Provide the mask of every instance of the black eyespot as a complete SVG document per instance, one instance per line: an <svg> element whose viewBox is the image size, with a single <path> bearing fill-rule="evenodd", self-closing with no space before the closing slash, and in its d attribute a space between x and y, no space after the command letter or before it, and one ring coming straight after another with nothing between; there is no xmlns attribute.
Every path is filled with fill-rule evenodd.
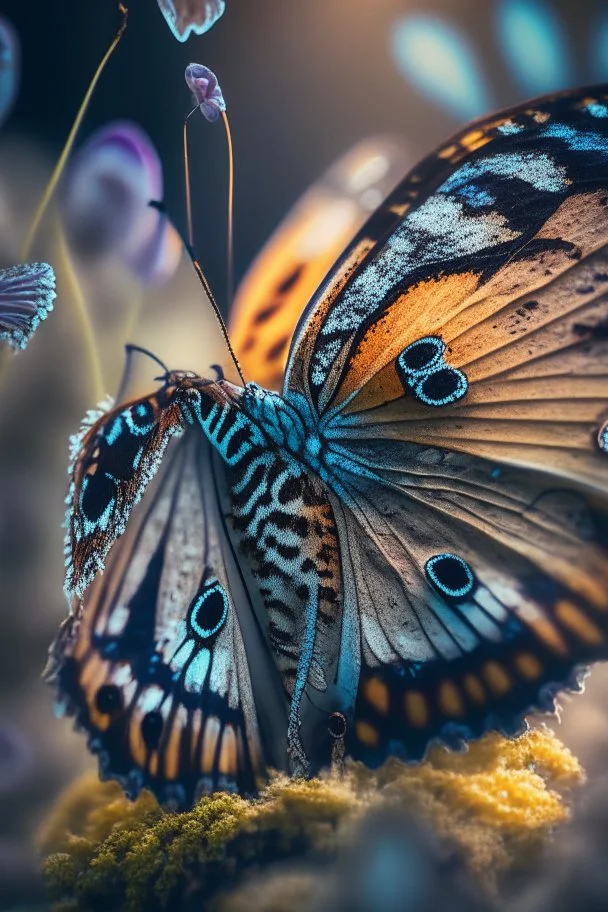
<svg viewBox="0 0 608 912"><path fill-rule="evenodd" d="M468 383L465 375L460 371L449 366L445 366L427 375L417 384L414 391L417 398L426 404L432 406L441 406L450 404L455 402L464 396L468 388Z"/></svg>
<svg viewBox="0 0 608 912"><path fill-rule="evenodd" d="M226 621L229 604L227 595L224 589L217 580L209 580L200 594L194 599L190 609L189 619L191 628L194 634L202 639L207 639L217 633Z"/></svg>
<svg viewBox="0 0 608 912"><path fill-rule="evenodd" d="M475 575L466 561L456 555L445 553L433 557L427 561L424 568L428 580L439 593L449 599L459 600L468 597L474 589L476 584Z"/></svg>
<svg viewBox="0 0 608 912"><path fill-rule="evenodd" d="M163 718L160 712L156 711L149 711L143 718L141 724L141 733L145 744L151 750L155 749L159 744L163 728Z"/></svg>
<svg viewBox="0 0 608 912"><path fill-rule="evenodd" d="M328 725L329 734L333 738L337 739L345 737L347 729L347 721L344 715L339 712L334 712L329 716Z"/></svg>
<svg viewBox="0 0 608 912"><path fill-rule="evenodd" d="M98 471L91 475L86 475L83 481L80 498L80 509L86 519L92 523L97 523L114 500L115 492L115 482L104 472Z"/></svg>
<svg viewBox="0 0 608 912"><path fill-rule="evenodd" d="M408 345L398 357L398 365L405 374L418 374L429 369L434 365L439 365L441 357L445 349L445 345L439 337L434 336L430 336L419 339L415 342Z"/></svg>
<svg viewBox="0 0 608 912"><path fill-rule="evenodd" d="M148 431L154 421L155 415L153 406L149 401L145 401L133 405L128 411L130 422L136 429Z"/></svg>
<svg viewBox="0 0 608 912"><path fill-rule="evenodd" d="M95 701L97 710L102 714L114 715L121 707L122 703L121 693L117 685L103 685L98 690L96 694Z"/></svg>

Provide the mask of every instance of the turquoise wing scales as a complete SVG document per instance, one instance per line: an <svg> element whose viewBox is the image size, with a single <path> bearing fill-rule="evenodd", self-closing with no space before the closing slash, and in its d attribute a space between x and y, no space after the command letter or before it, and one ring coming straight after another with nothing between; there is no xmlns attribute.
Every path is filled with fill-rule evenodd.
<svg viewBox="0 0 608 912"><path fill-rule="evenodd" d="M338 531L344 592L342 648L336 675L348 724L347 750L374 764L393 752L417 760L435 738L451 743L481 735L489 729L515 731L531 708L552 709L557 690L576 685L582 665L608 656L608 460L601 444L608 406L608 106L605 86L541 100L471 126L405 179L357 237L309 305L294 335L283 397L314 418L319 445L318 471L328 489Z"/></svg>

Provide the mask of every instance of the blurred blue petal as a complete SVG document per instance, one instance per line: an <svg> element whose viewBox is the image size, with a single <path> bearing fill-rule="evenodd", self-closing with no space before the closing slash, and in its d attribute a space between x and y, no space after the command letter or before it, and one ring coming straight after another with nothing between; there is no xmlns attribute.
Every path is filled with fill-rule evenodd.
<svg viewBox="0 0 608 912"><path fill-rule="evenodd" d="M0 269L0 339L14 349L25 349L30 339L40 323L45 319L53 308L53 302L55 298L55 276L52 267L45 263L31 263Z"/></svg>
<svg viewBox="0 0 608 912"><path fill-rule="evenodd" d="M599 82L605 82L608 78L608 7L601 11L598 21L594 25L591 31L591 54L590 54L593 78Z"/></svg>
<svg viewBox="0 0 608 912"><path fill-rule="evenodd" d="M158 276L169 277L167 269L158 270L158 260L165 245L164 234L172 241L174 230L157 209L150 207L149 202L163 200L163 178L160 160L151 140L139 127L129 122L118 121L109 124L96 132L77 153L67 167L63 182L60 202L63 219L71 248L81 255L91 258L118 257L144 282L157 281ZM171 260L173 272L180 258L174 256Z"/></svg>
<svg viewBox="0 0 608 912"><path fill-rule="evenodd" d="M551 92L575 82L564 30L555 12L541 0L502 0L498 8L498 32L504 55L520 87L530 96Z"/></svg>
<svg viewBox="0 0 608 912"><path fill-rule="evenodd" d="M12 108L17 95L20 78L20 52L19 43L16 32L6 18L0 16L0 124L4 123Z"/></svg>
<svg viewBox="0 0 608 912"><path fill-rule="evenodd" d="M393 57L402 76L419 90L447 109L458 119L469 120L486 112L493 107L492 98L487 89L476 57L473 50L462 33L453 26L433 16L422 14L411 14L394 23L391 38Z"/></svg>
<svg viewBox="0 0 608 912"><path fill-rule="evenodd" d="M158 0L158 4L175 38L180 42L184 42L189 38L190 34L201 35L207 32L223 14L225 9L225 0Z"/></svg>

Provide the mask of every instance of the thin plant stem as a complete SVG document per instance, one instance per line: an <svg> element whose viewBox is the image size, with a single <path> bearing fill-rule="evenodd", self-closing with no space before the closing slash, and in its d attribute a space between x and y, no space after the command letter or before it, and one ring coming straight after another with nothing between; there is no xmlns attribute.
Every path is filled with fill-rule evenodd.
<svg viewBox="0 0 608 912"><path fill-rule="evenodd" d="M99 352L95 338L95 334L79 280L71 257L63 228L57 219L56 234L60 264L70 289L74 310L79 321L89 368L93 396L96 403L102 400L105 395L105 387Z"/></svg>
<svg viewBox="0 0 608 912"><path fill-rule="evenodd" d="M234 195L234 161L232 137L228 117L226 112L222 110L222 116L225 128L228 150L229 173L228 180L228 208L227 231L227 305L229 309L232 304L234 276L234 252L233 221Z"/></svg>
<svg viewBox="0 0 608 912"><path fill-rule="evenodd" d="M92 78L76 116L64 146L43 194L25 238L22 249L21 260L27 260L33 245L38 230L54 194L68 158L72 150L77 135L93 94L104 69L121 39L127 27L128 9L121 1L117 6L122 19L117 32L97 68Z"/></svg>
<svg viewBox="0 0 608 912"><path fill-rule="evenodd" d="M187 236L189 247L194 247L192 211L190 175L188 141L188 122L190 118L198 108L197 104L189 113L184 120L183 129L183 152L186 204L187 226Z"/></svg>

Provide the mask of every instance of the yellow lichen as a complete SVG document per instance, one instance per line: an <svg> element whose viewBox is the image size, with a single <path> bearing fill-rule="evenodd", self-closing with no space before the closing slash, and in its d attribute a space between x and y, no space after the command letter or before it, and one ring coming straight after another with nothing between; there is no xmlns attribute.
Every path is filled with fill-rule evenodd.
<svg viewBox="0 0 608 912"><path fill-rule="evenodd" d="M569 815L563 792L582 781L582 772L576 760L551 732L540 729L511 740L490 734L461 754L435 747L424 764L408 765L393 759L376 772L351 762L342 774L334 773L309 781L276 777L256 800L246 800L234 795L216 794L202 799L192 810L180 814L163 811L147 792L135 802L127 801L115 783L100 783L89 776L73 785L60 799L41 833L40 844L46 858L45 873L53 898L76 909L103 908L136 911L179 907L184 896L197 890L208 899L251 867L271 871L274 860L297 859L311 849L331 855L345 842L352 827L370 811L402 803L428 820L438 835L458 846L466 864L491 890L506 869L528 863L549 832Z"/></svg>

